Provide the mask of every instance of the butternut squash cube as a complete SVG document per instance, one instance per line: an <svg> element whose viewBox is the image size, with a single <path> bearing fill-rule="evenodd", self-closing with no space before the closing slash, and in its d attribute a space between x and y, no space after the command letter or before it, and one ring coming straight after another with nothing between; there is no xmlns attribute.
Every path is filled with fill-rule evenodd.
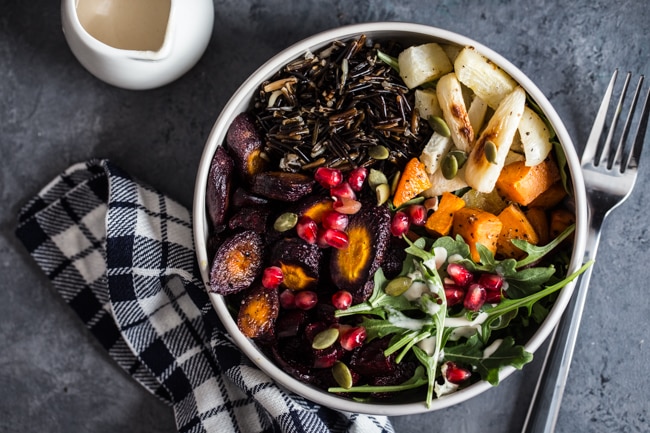
<svg viewBox="0 0 650 433"><path fill-rule="evenodd" d="M480 243L494 254L497 249L497 243L502 226L502 224L498 217L488 212L474 208L465 207L458 210L454 213L452 232L454 236L460 235L469 246L472 259L476 262L480 262L480 256L476 245Z"/></svg>
<svg viewBox="0 0 650 433"><path fill-rule="evenodd" d="M454 213L465 206L465 201L452 193L446 192L442 194L439 202L438 207L427 219L425 226L426 231L435 236L445 236L449 234L452 228Z"/></svg>
<svg viewBox="0 0 650 433"><path fill-rule="evenodd" d="M533 227L538 236L539 240L538 245L546 245L550 241L549 228L549 219L546 210L540 207L531 207L524 213Z"/></svg>
<svg viewBox="0 0 650 433"><path fill-rule="evenodd" d="M505 257L519 259L523 257L525 253L511 242L512 239L521 239L535 245L539 243L539 237L535 230L526 216L516 204L509 204L498 216L502 226L497 243L497 253Z"/></svg>
<svg viewBox="0 0 650 433"><path fill-rule="evenodd" d="M505 166L502 170L495 185L498 193L505 199L526 206L555 183L560 180L560 172L555 162L549 158L537 165L529 167L525 165L525 161L517 161Z"/></svg>

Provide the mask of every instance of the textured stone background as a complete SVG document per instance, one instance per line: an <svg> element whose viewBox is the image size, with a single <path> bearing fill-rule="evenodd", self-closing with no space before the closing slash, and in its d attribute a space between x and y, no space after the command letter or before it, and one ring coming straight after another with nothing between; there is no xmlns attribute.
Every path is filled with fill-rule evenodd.
<svg viewBox="0 0 650 433"><path fill-rule="evenodd" d="M244 78L277 51L315 32L349 23L384 20L417 22L456 31L495 49L527 73L551 99L579 150L586 139L609 76L615 67L650 74L650 5L644 0L505 1L377 1L215 0L215 28L210 46L198 65L178 81L160 89L136 93L107 86L86 72L71 54L61 33L59 3L49 0L16 1L0 0L0 296L0 432L174 432L172 412L142 389L113 364L56 294L13 235L18 208L47 182L70 164L92 157L109 157L133 174L190 206L195 174L203 144L219 111ZM558 427L559 432L647 432L650 379L646 369L650 353L647 337L649 303L647 254L649 239L647 217L650 212L650 151L643 155L641 175L634 193L606 225ZM459 406L419 416L394 418L396 431L511 432L520 429L539 367L538 360L490 391Z"/></svg>

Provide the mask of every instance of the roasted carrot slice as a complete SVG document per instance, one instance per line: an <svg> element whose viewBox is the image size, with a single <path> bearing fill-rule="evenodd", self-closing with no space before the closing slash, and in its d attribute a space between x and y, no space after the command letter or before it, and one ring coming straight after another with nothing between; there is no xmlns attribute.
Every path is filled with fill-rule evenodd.
<svg viewBox="0 0 650 433"><path fill-rule="evenodd" d="M238 326L244 335L250 338L254 338L259 337L272 331L279 312L279 298L277 290L269 290L260 285L256 285L246 294L242 300L238 314L237 321Z"/></svg>

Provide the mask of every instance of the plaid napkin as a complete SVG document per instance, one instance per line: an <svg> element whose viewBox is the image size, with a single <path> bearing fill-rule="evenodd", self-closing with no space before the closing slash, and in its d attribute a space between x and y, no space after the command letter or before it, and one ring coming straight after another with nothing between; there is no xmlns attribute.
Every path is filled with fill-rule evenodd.
<svg viewBox="0 0 650 433"><path fill-rule="evenodd" d="M166 196L138 182L108 160L91 160L71 167L49 184L21 210L16 234L65 300L71 306L116 362L146 388L174 408L178 432L393 432L392 426L387 418L344 413L321 407L281 388L247 359L229 339L211 305L200 278L194 254L190 212Z"/></svg>

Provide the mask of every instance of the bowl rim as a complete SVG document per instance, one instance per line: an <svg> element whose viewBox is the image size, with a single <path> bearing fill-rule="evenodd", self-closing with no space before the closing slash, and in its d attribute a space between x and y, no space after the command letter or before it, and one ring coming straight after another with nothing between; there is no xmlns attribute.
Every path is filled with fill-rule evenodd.
<svg viewBox="0 0 650 433"><path fill-rule="evenodd" d="M450 31L427 25L396 21L352 24L323 31L295 43L272 57L264 63L244 81L227 102L216 120L205 144L196 175L193 208L193 230L197 259L206 290L213 305L230 336L251 361L283 387L321 405L345 412L393 416L419 414L441 409L463 402L493 388L487 381L480 381L458 392L433 400L431 407L427 408L424 402L398 404L392 403L364 403L338 396L299 381L282 370L262 354L252 341L242 335L228 311L223 296L209 292L210 260L207 255L206 242L209 227L205 210L205 192L212 157L218 146L223 143L227 129L233 118L249 105L251 96L261 82L279 70L283 65L310 50L315 50L335 40L347 39L364 34L371 38L395 38L440 41L473 47L492 61L516 80L539 106L553 126L564 151L571 176L575 203L576 221L585 221L576 225L572 257L569 266L569 273L574 272L582 265L587 235L586 224L587 217L586 194L578 157L571 139L561 119L551 104L538 87L519 69L495 51L472 39ZM575 284L575 280L562 289L555 303L544 322L524 346L528 352L534 353L549 336L569 303ZM516 370L514 366L501 369L499 377L502 381Z"/></svg>

